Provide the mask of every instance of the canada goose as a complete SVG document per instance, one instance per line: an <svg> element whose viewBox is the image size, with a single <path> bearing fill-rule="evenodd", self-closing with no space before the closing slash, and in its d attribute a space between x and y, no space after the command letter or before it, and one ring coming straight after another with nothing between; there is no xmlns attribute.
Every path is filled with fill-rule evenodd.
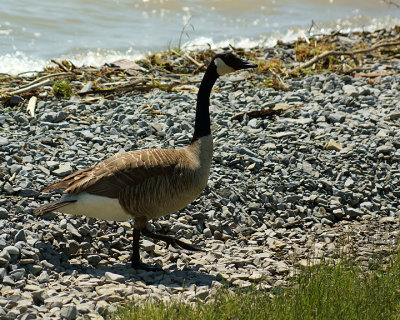
<svg viewBox="0 0 400 320"><path fill-rule="evenodd" d="M42 192L58 189L64 190L64 195L58 200L38 208L35 212L38 216L55 210L64 213L117 221L134 219L132 267L153 270L152 266L142 263L140 259L139 246L140 233L151 238L164 241L168 244L190 250L200 250L199 248L169 236L154 234L146 229L147 222L152 219L167 215L183 208L200 195L207 183L212 157L213 145L210 126L209 101L211 90L218 77L240 69L254 68L258 65L248 62L229 52L218 54L213 58L206 71L199 88L197 100L194 134L190 144L182 149L153 149L137 150L121 154L117 154L90 168L78 171L51 185L44 188Z"/></svg>

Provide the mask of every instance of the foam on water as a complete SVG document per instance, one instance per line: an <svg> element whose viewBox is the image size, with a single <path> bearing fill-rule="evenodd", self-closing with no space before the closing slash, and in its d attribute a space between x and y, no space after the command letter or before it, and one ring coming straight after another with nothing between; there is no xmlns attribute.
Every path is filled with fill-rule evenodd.
<svg viewBox="0 0 400 320"><path fill-rule="evenodd" d="M99 67L107 63L122 59L134 60L138 60L145 57L145 53L136 52L132 49L122 52L111 50L98 49L94 50L77 50L78 53L67 54L56 58L56 60L67 60L72 62L76 67L89 66ZM6 54L0 57L0 73L15 75L26 73L41 71L47 66L54 65L51 61L34 57L30 57L21 52L18 51L13 54Z"/></svg>
<svg viewBox="0 0 400 320"><path fill-rule="evenodd" d="M48 63L44 60L39 58L26 56L24 53L18 51L13 54L6 54L0 57L0 73L15 75L31 71L33 72L42 70Z"/></svg>
<svg viewBox="0 0 400 320"><path fill-rule="evenodd" d="M62 60L68 60L75 64L74 65L78 67L84 66L90 66L99 67L107 63L122 59L134 60L138 60L144 58L146 54L138 52L131 48L123 52L112 50L97 49L95 50L88 50L74 54L70 54L64 55L59 58Z"/></svg>

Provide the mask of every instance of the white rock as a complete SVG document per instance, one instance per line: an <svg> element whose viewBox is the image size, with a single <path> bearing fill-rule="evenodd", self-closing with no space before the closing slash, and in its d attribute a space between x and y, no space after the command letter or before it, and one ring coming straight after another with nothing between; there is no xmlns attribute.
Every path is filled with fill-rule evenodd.
<svg viewBox="0 0 400 320"><path fill-rule="evenodd" d="M107 280L112 281L119 282L121 283L125 282L125 277L122 275L109 272L106 272L104 275Z"/></svg>

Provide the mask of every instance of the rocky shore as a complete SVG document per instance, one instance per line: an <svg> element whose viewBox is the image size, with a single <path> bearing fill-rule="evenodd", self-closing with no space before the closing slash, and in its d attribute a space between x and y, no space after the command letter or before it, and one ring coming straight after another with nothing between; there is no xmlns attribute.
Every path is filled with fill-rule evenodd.
<svg viewBox="0 0 400 320"><path fill-rule="evenodd" d="M176 298L191 302L211 299L217 288L227 282L233 287L248 287L255 283L266 289L285 284L288 278L303 267L317 262L322 258L336 258L343 253L351 254L367 266L378 256L390 254L397 245L400 213L400 61L398 56L372 52L364 57L362 70L347 73L310 72L306 75L281 79L288 91L265 85L265 75L261 72L243 72L220 78L211 96L211 109L215 150L208 186L198 199L182 211L152 222L150 228L157 232L174 235L203 247L206 251L188 254L145 239L141 243L144 260L162 267L163 272L134 271L130 266L132 222L112 222L54 213L38 218L32 214L33 210L60 194L37 194L42 187L72 172L95 164L118 152L155 147L177 148L189 144L193 128L196 94L191 86L170 92L157 89L121 95L112 100L101 98L90 104L75 97L69 100L39 99L33 118L20 108L2 105L0 120L0 319L101 319L120 301ZM274 48L259 48L265 59L278 58L293 60L293 49L278 47ZM357 41L357 33L334 38L344 46ZM274 117L252 117L248 111L273 109ZM368 37L372 46L382 33L399 36L393 29ZM195 84L202 78L200 73L189 78ZM242 120L230 119L243 112Z"/></svg>

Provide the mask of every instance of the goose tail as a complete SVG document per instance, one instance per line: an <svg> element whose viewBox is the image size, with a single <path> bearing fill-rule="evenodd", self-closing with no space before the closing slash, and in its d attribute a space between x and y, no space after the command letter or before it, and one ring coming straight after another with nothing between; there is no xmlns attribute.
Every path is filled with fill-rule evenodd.
<svg viewBox="0 0 400 320"><path fill-rule="evenodd" d="M60 200L57 200L44 205L38 208L34 211L34 213L36 216L40 216L46 213L51 212L65 206L70 204L74 202L76 202L76 200L72 200L60 202L61 198Z"/></svg>

